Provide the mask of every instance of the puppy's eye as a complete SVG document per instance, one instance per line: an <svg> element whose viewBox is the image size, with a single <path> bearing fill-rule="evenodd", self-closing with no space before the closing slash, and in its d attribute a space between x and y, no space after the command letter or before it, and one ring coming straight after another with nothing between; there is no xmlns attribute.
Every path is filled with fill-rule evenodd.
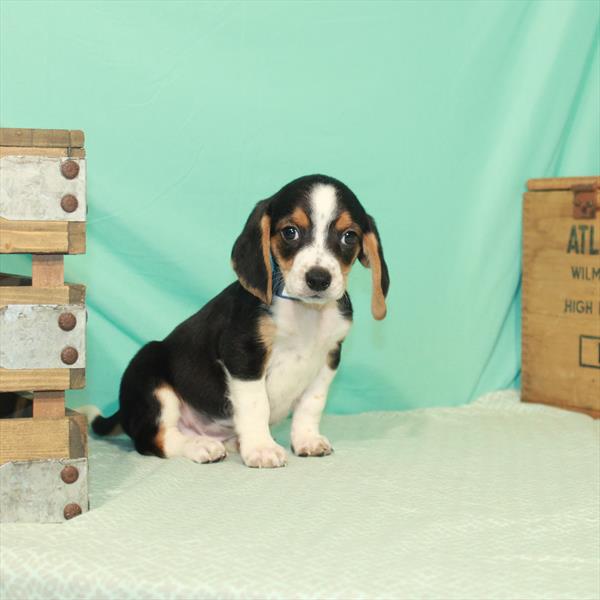
<svg viewBox="0 0 600 600"><path fill-rule="evenodd" d="M295 227L289 226L283 228L281 232L283 239L289 242L298 240L300 236L299 230Z"/></svg>
<svg viewBox="0 0 600 600"><path fill-rule="evenodd" d="M347 230L347 231L343 233L341 240L343 245L350 246L354 246L358 241L358 235L352 230Z"/></svg>

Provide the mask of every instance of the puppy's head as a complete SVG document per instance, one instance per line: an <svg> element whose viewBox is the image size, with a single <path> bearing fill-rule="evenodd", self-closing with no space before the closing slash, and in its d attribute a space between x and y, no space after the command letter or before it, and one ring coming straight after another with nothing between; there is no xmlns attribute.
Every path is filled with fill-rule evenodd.
<svg viewBox="0 0 600 600"><path fill-rule="evenodd" d="M340 181L321 175L312 175L299 178L286 185L273 196L257 204L233 247L232 262L241 284L250 292L267 304L271 304L274 276L276 286L283 288L286 295L307 303L322 304L339 299L345 294L348 274L357 257L363 265L372 268L372 312L375 319L384 319L386 312L385 298L389 287L389 277L378 232L372 217L368 215L352 191Z"/></svg>

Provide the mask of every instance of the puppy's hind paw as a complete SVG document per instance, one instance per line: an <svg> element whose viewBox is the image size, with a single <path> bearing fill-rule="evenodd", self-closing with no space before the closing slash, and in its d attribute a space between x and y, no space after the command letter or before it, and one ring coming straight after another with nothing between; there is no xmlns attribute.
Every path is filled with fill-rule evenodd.
<svg viewBox="0 0 600 600"><path fill-rule="evenodd" d="M208 463L219 462L225 459L227 455L225 447L220 441L204 436L190 438L186 443L184 449L184 456L198 463Z"/></svg>

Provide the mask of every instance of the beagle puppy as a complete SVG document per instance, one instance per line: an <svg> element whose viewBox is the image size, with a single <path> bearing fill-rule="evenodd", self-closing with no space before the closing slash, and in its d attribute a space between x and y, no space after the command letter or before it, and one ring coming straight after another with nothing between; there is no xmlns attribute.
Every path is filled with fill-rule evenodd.
<svg viewBox="0 0 600 600"><path fill-rule="evenodd" d="M126 369L120 385L120 410L109 418L97 416L91 427L98 435L107 435L120 424L140 453L166 457L182 456L203 464L225 459L228 442L236 442L244 463L250 467L280 467L286 464L286 451L271 437L270 426L293 414L291 429L292 451L299 456L324 456L333 452L329 440L318 431L329 388L340 362L341 346L351 326L353 310L346 288L349 271L357 259L372 270L372 314L377 320L385 318L389 277L377 228L352 191L340 181L320 174L298 178L256 205L234 245L231 258L238 279L161 341L152 341L140 349Z"/></svg>

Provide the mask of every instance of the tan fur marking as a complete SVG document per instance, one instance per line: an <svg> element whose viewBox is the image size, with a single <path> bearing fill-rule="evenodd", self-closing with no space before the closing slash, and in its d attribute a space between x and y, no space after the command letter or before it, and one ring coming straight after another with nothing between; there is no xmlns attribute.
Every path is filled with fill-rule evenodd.
<svg viewBox="0 0 600 600"><path fill-rule="evenodd" d="M289 258L287 259L282 256L278 246L283 243L279 235L276 235L271 238L271 250L282 272L285 274L292 268L293 258Z"/></svg>
<svg viewBox="0 0 600 600"><path fill-rule="evenodd" d="M380 320L384 318L387 312L384 294L381 285L382 270L379 255L377 238L373 233L369 232L363 236L363 250L367 259L372 272L372 296L371 307L373 316L376 320Z"/></svg>
<svg viewBox="0 0 600 600"><path fill-rule="evenodd" d="M271 304L272 300L272 271L270 249L270 238L271 220L268 215L263 215L261 222L261 238L263 257L268 276L266 294L264 298L260 298L267 304Z"/></svg>
<svg viewBox="0 0 600 600"><path fill-rule="evenodd" d="M340 268L343 275L346 281L350 271L360 251L360 249L358 245L357 247L351 262L347 264L339 260Z"/></svg>
<svg viewBox="0 0 600 600"><path fill-rule="evenodd" d="M350 215L348 211L343 211L337 219L335 224L335 228L339 231L343 231L350 228L354 224Z"/></svg>
<svg viewBox="0 0 600 600"><path fill-rule="evenodd" d="M306 230L310 227L310 221L307 215L303 209L297 207L293 212L291 217L295 224Z"/></svg>
<svg viewBox="0 0 600 600"><path fill-rule="evenodd" d="M272 298L272 270L270 252L270 231L271 221L269 215L263 215L260 223L261 237L261 244L262 254L267 274L267 287L264 292L248 283L248 282L238 271L234 260L231 261L232 267L238 276L239 283L249 292L266 304L271 304Z"/></svg>
<svg viewBox="0 0 600 600"><path fill-rule="evenodd" d="M305 230L307 230L310 226L310 220L305 211L298 207L296 207L292 214L283 218L278 221L275 228L279 231L287 226L296 226Z"/></svg>
<svg viewBox="0 0 600 600"><path fill-rule="evenodd" d="M266 366L271 353L277 328L275 323L272 317L268 315L264 315L259 318L258 323L258 334L260 341L264 344L266 351L264 366Z"/></svg>
<svg viewBox="0 0 600 600"><path fill-rule="evenodd" d="M165 430L164 426L161 425L154 439L155 446L158 448L163 458L165 454L164 449L164 444Z"/></svg>
<svg viewBox="0 0 600 600"><path fill-rule="evenodd" d="M238 279L242 287L265 303L270 304L270 296L265 296L262 291L252 286L248 283L244 277L238 274ZM238 272L235 265L235 262L232 260L231 262L233 270L237 273Z"/></svg>

